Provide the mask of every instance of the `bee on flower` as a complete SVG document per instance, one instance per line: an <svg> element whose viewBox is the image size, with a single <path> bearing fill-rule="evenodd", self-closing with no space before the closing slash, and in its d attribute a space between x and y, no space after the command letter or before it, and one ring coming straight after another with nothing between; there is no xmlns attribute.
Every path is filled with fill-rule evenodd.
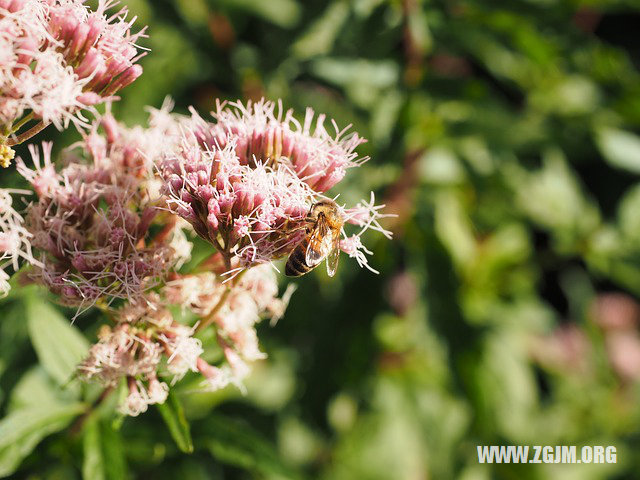
<svg viewBox="0 0 640 480"><path fill-rule="evenodd" d="M97 304L111 320L100 329L99 337L78 369L81 378L98 382L107 389L119 387L127 391L118 409L124 414L135 416L166 400L170 387L186 375L201 375L204 390L217 390L233 384L241 390L254 362L266 357L259 344L256 325L266 317L275 323L284 313L294 288L291 284L280 296L274 260L288 258L284 273L291 276L303 275L326 260L329 276L334 274L342 251L370 270L361 236L368 229L390 236L379 222L384 217L373 196L349 209L326 192L343 178L347 171L364 163L354 150L364 139L333 124L334 135L325 128L326 118L307 109L303 123L274 103L262 101L255 104L218 104L211 123L194 113L187 117L170 113L171 102L152 112L148 128L122 126L108 112L92 123L81 140L62 152L62 169L54 168L51 144L30 148L33 166L17 159L18 171L32 186L38 198L27 207L23 229L39 263L33 262L31 278L49 288L62 303L84 309ZM211 245L211 254L194 270L182 272L191 257L192 239L198 235ZM210 363L200 333L209 328L222 359ZM172 305L194 314L197 320L182 324L171 315Z"/></svg>
<svg viewBox="0 0 640 480"><path fill-rule="evenodd" d="M313 111L308 109L303 123L298 123L291 110L283 114L281 106L268 101L261 101L254 104L218 104L211 123L193 112L190 119L175 116L176 130L180 132L180 140L174 149L164 151L156 162L162 179L168 208L191 224L198 235L210 242L224 258L228 273L236 273L247 268L288 256L303 244L313 246L301 254L296 269L291 268L290 273L304 274L327 257L331 266L328 271L334 274L340 249L355 257L361 266L369 266L365 254L371 254L360 242L361 234L368 229L378 230L386 236L391 236L379 223L381 206L375 206L373 196L369 202L363 202L353 209L344 209L324 194L343 179L347 170L361 165L367 158L358 158L355 150L364 140L355 133L347 134L348 129L340 129L332 122L335 133L330 135L324 115L315 117ZM354 237L343 236L343 226L348 222L363 227Z"/></svg>

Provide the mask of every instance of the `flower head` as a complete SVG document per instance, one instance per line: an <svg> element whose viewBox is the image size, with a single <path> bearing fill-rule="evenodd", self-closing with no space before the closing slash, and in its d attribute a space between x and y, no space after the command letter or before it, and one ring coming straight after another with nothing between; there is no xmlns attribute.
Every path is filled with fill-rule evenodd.
<svg viewBox="0 0 640 480"><path fill-rule="evenodd" d="M117 4L112 0L99 0L97 7L93 12L82 0L0 0L0 87L0 131L14 133L30 119L40 120L45 124L52 123L60 130L71 122L79 126L88 125L80 112L113 97L116 92L136 79L143 71L136 63L140 56L136 42L144 33L144 28L135 34L130 32L134 20L127 20L128 13L125 6L115 13L106 13Z"/></svg>
<svg viewBox="0 0 640 480"><path fill-rule="evenodd" d="M28 168L22 160L18 159L18 170L32 185L38 196L38 201L27 208L26 227L33 237L32 243L42 254L43 267L37 270L37 278L59 296L66 305L91 306L100 299L109 304L116 299L134 299L161 280L172 265L183 260L174 256L175 252L171 246L174 221L161 217L160 223L168 222L164 230L154 238L150 237L149 228L158 216L150 190L150 168L141 152L146 137L133 135L131 131L117 124L107 115L95 123L83 140L62 154L68 165L57 173L51 161L51 144L43 144L42 156L36 147L30 148L35 168ZM106 135L100 135L97 130L99 124L105 125Z"/></svg>
<svg viewBox="0 0 640 480"><path fill-rule="evenodd" d="M335 133L331 135L325 126L325 117L307 110L303 123L297 122L291 110L283 114L275 103L262 101L254 104L218 104L212 122L208 122L192 111L191 118L174 116L173 141L171 148L165 148L156 161L164 185L167 207L192 225L197 234L211 243L223 256L228 271L234 272L286 256L302 241L309 226L308 215L311 208L326 192L343 178L348 169L362 164L365 159L358 159L355 148L365 140L355 134L348 134L333 123ZM342 209L345 222L360 225L361 231L350 239L345 237L343 248L363 266L368 266L365 253L370 253L359 241L364 230L374 229L391 236L379 223L381 206L376 206L372 195L370 202L363 202L353 209Z"/></svg>

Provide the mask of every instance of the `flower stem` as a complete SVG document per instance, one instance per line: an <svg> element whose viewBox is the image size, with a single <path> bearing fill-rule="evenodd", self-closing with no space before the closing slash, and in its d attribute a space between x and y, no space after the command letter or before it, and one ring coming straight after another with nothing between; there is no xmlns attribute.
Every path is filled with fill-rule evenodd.
<svg viewBox="0 0 640 480"><path fill-rule="evenodd" d="M105 388L101 394L92 404L73 424L70 428L70 433L73 435L80 433L84 425L88 419L95 411L108 397L114 389L113 385Z"/></svg>
<svg viewBox="0 0 640 480"><path fill-rule="evenodd" d="M11 138L7 140L6 145L10 146L14 146L20 144L29 139L41 131L49 125L49 122L40 121L35 125L28 130L17 136L15 140Z"/></svg>
<svg viewBox="0 0 640 480"><path fill-rule="evenodd" d="M231 284L225 290L218 301L218 302L207 316L198 325L195 330L196 333L201 331L213 323L215 316L218 312L224 305L230 294L232 290L233 286L235 286L246 271L247 270L243 270L230 282Z"/></svg>
<svg viewBox="0 0 640 480"><path fill-rule="evenodd" d="M34 114L35 113L31 112L25 116L21 119L14 125L11 126L10 131L12 133L13 133L19 130L19 129L33 118Z"/></svg>
<svg viewBox="0 0 640 480"><path fill-rule="evenodd" d="M214 320L216 314L223 306L230 294L232 289L229 285L221 296L218 302L215 306L211 311L202 321L195 329L196 333L201 331L210 325Z"/></svg>

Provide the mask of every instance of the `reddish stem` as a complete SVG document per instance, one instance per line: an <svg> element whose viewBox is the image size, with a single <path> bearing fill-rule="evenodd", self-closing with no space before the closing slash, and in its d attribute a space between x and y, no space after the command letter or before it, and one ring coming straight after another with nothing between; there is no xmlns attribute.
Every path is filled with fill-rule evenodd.
<svg viewBox="0 0 640 480"><path fill-rule="evenodd" d="M47 127L51 122L46 122L40 121L35 125L28 130L17 136L15 139L9 138L6 143L7 146L14 146L20 144L34 136Z"/></svg>

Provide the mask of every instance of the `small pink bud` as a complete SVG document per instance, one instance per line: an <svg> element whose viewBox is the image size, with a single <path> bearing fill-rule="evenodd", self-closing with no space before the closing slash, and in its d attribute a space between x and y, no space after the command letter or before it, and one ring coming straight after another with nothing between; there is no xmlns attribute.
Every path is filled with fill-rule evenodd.
<svg viewBox="0 0 640 480"><path fill-rule="evenodd" d="M19 49L18 50L18 55L17 62L23 65L29 65L33 59L34 54L38 49L38 43L35 38L30 37L26 37L21 40Z"/></svg>
<svg viewBox="0 0 640 480"><path fill-rule="evenodd" d="M15 0L7 2L9 5L7 9L12 13L14 13L21 10L25 7L26 1L24 0Z"/></svg>
<svg viewBox="0 0 640 480"><path fill-rule="evenodd" d="M65 297L69 299L77 299L79 295L79 293L76 288L77 287L69 286L63 286L61 290L61 294Z"/></svg>
<svg viewBox="0 0 640 480"><path fill-rule="evenodd" d="M214 187L208 184L204 184L206 185L201 185L196 189L197 193L201 200L208 203L213 197L214 191Z"/></svg>
<svg viewBox="0 0 640 480"><path fill-rule="evenodd" d="M99 70L106 69L102 56L96 48L93 47L88 50L86 54L80 63L75 69L76 74L81 78L86 78L93 74Z"/></svg>
<svg viewBox="0 0 640 480"><path fill-rule="evenodd" d="M107 88L106 94L111 95L115 93L119 90L127 86L137 79L141 75L143 71L142 66L136 64L130 67L117 77L115 81Z"/></svg>
<svg viewBox="0 0 640 480"><path fill-rule="evenodd" d="M209 236L214 237L219 227L219 222L218 218L215 214L211 213L209 213L207 217L207 226L209 234Z"/></svg>
<svg viewBox="0 0 640 480"><path fill-rule="evenodd" d="M108 143L111 144L115 143L119 139L118 127L117 123L114 117L109 113L104 115L101 119L101 124L105 131L107 138Z"/></svg>
<svg viewBox="0 0 640 480"><path fill-rule="evenodd" d="M342 169L338 169L333 171L329 174L322 177L313 186L314 190L318 192L325 192L330 189L338 183L344 178L346 172Z"/></svg>
<svg viewBox="0 0 640 480"><path fill-rule="evenodd" d="M85 92L76 98L79 103L86 106L90 106L98 104L103 101L103 97L97 93L91 92Z"/></svg>
<svg viewBox="0 0 640 480"><path fill-rule="evenodd" d="M122 243L125 239L126 237L126 233L123 228L117 227L111 231L111 232L109 236L109 242L113 245L118 245Z"/></svg>
<svg viewBox="0 0 640 480"><path fill-rule="evenodd" d="M74 257L72 261L72 265L78 270L82 272L86 271L90 268L89 267L84 256L80 254L79 254Z"/></svg>
<svg viewBox="0 0 640 480"><path fill-rule="evenodd" d="M230 214L232 209L233 204L235 200L235 196L229 193L227 194L221 194L218 201L221 213L225 215Z"/></svg>
<svg viewBox="0 0 640 480"><path fill-rule="evenodd" d="M86 50L94 46L100 34L103 29L105 24L104 20L96 16L92 16L86 21L89 28L86 39L85 48Z"/></svg>
<svg viewBox="0 0 640 480"><path fill-rule="evenodd" d="M77 27L77 23L71 15L66 14L52 13L51 18L51 26L55 36L57 39L62 41L66 44L70 43L73 33Z"/></svg>
<svg viewBox="0 0 640 480"><path fill-rule="evenodd" d="M206 361L199 357L196 361L196 366L198 370L201 374L207 378L211 378L217 376L219 373L219 369L207 363Z"/></svg>
<svg viewBox="0 0 640 480"><path fill-rule="evenodd" d="M76 59L85 49L85 47L90 28L86 23L79 23L73 33L72 37L67 50L67 55L68 60L72 61Z"/></svg>

